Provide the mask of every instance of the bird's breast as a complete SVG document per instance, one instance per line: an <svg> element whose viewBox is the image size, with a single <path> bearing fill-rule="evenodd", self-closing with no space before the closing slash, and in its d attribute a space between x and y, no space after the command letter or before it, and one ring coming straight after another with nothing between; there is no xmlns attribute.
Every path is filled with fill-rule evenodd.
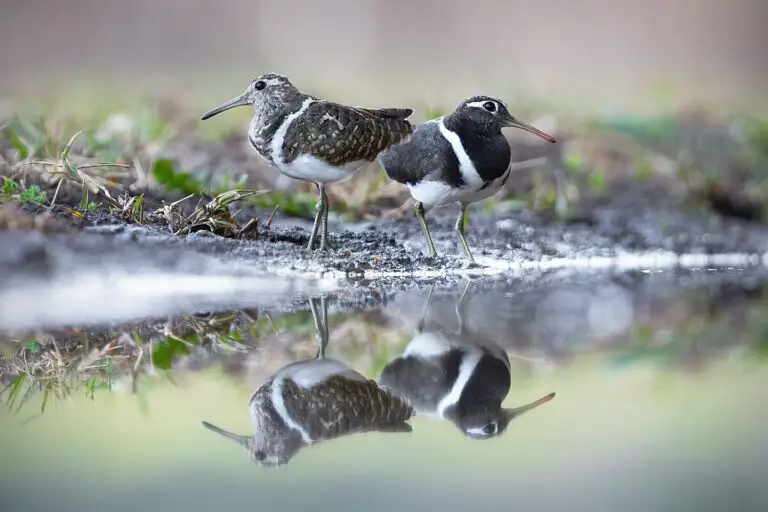
<svg viewBox="0 0 768 512"><path fill-rule="evenodd" d="M261 135L254 135L251 133L249 133L248 140L250 145L259 155L270 163L270 164L275 165L270 146L270 139Z"/></svg>
<svg viewBox="0 0 768 512"><path fill-rule="evenodd" d="M366 162L351 162L340 165L334 165L316 156L309 154L304 154L298 156L290 162L278 162L277 165L282 173L294 179L319 183L332 183L344 181L350 178Z"/></svg>

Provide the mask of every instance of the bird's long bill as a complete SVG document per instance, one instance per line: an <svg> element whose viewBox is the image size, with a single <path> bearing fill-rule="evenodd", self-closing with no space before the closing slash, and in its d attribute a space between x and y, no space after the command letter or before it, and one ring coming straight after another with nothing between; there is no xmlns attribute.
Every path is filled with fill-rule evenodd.
<svg viewBox="0 0 768 512"><path fill-rule="evenodd" d="M515 408L509 409L505 409L505 413L508 419L510 420L541 405L550 401L555 397L555 393L551 393L537 400L525 405Z"/></svg>
<svg viewBox="0 0 768 512"><path fill-rule="evenodd" d="M201 120L206 120L212 117L225 111L236 107L243 106L248 104L247 95L243 94L239 96L234 98L218 107L211 110L202 115Z"/></svg>
<svg viewBox="0 0 768 512"><path fill-rule="evenodd" d="M510 127L518 128L527 131L536 135L554 144L557 141L551 135L536 128L530 124L523 121L513 116L509 116L506 120L505 126Z"/></svg>
<svg viewBox="0 0 768 512"><path fill-rule="evenodd" d="M201 423L207 428L212 431L221 435L226 438L231 440L239 444L247 449L249 448L251 438L247 436L238 435L224 430L214 425L204 421Z"/></svg>

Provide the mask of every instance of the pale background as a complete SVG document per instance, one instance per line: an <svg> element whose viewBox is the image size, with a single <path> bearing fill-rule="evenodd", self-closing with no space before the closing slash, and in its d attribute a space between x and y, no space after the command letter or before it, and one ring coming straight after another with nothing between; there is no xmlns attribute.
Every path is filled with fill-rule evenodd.
<svg viewBox="0 0 768 512"><path fill-rule="evenodd" d="M608 106L672 94L683 101L701 97L727 102L761 101L768 89L768 3L764 0L652 0L640 1L590 0L473 0L414 1L410 0L74 0L2 0L0 20L0 92L18 97L107 74L130 86L163 86L183 90L205 85L221 93L237 92L255 75L271 70L288 74L300 85L359 97L376 95L386 100L419 97L450 102L483 86L491 92L521 90L529 94Z"/></svg>

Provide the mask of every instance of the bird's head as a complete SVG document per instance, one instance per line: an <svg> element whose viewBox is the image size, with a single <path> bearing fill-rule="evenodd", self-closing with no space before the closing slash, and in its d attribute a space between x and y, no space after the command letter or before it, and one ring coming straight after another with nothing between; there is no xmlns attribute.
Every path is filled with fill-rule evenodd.
<svg viewBox="0 0 768 512"><path fill-rule="evenodd" d="M504 433L511 421L524 413L536 408L554 398L555 393L551 393L541 398L522 406L514 408L505 408L488 406L479 410L474 411L457 421L459 427L466 436L475 439L481 440L496 437Z"/></svg>
<svg viewBox="0 0 768 512"><path fill-rule="evenodd" d="M552 136L519 119L511 114L506 104L499 99L488 96L474 96L465 100L456 107L451 115L457 117L462 120L471 122L486 131L495 132L500 132L502 128L509 127L521 129L536 135L552 143L556 142Z"/></svg>
<svg viewBox="0 0 768 512"><path fill-rule="evenodd" d="M281 109L284 105L292 103L296 98L301 98L302 94L286 76L275 73L267 73L253 80L242 94L207 112L200 119L206 120L225 111L241 106L251 105L256 111L267 112Z"/></svg>

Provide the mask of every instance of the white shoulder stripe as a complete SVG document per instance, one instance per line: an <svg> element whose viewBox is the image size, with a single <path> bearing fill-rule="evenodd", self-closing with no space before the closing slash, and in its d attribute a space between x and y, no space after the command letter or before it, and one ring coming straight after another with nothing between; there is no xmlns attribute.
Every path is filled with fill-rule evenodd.
<svg viewBox="0 0 768 512"><path fill-rule="evenodd" d="M287 427L291 428L299 433L306 444L311 444L313 441L308 432L291 417L285 405L283 394L283 389L284 377L279 377L274 379L272 383L271 402L277 413L285 423Z"/></svg>
<svg viewBox="0 0 768 512"><path fill-rule="evenodd" d="M483 181L477 172L475 166L464 148L459 136L454 132L450 131L445 125L443 117L439 122L439 129L441 134L450 144L459 162L459 170L463 180L468 186L473 187L482 185Z"/></svg>
<svg viewBox="0 0 768 512"><path fill-rule="evenodd" d="M310 105L316 101L314 98L306 98L299 109L287 116L283 122L275 133L271 142L271 153L273 161L278 165L283 164L283 146L286 134L288 129L293 122L307 110Z"/></svg>
<svg viewBox="0 0 768 512"><path fill-rule="evenodd" d="M439 403L437 407L437 413L441 418L445 418L445 412L447 408L457 404L460 399L463 392L482 356L482 351L470 351L462 360L459 369L459 374L449 394L444 397Z"/></svg>

